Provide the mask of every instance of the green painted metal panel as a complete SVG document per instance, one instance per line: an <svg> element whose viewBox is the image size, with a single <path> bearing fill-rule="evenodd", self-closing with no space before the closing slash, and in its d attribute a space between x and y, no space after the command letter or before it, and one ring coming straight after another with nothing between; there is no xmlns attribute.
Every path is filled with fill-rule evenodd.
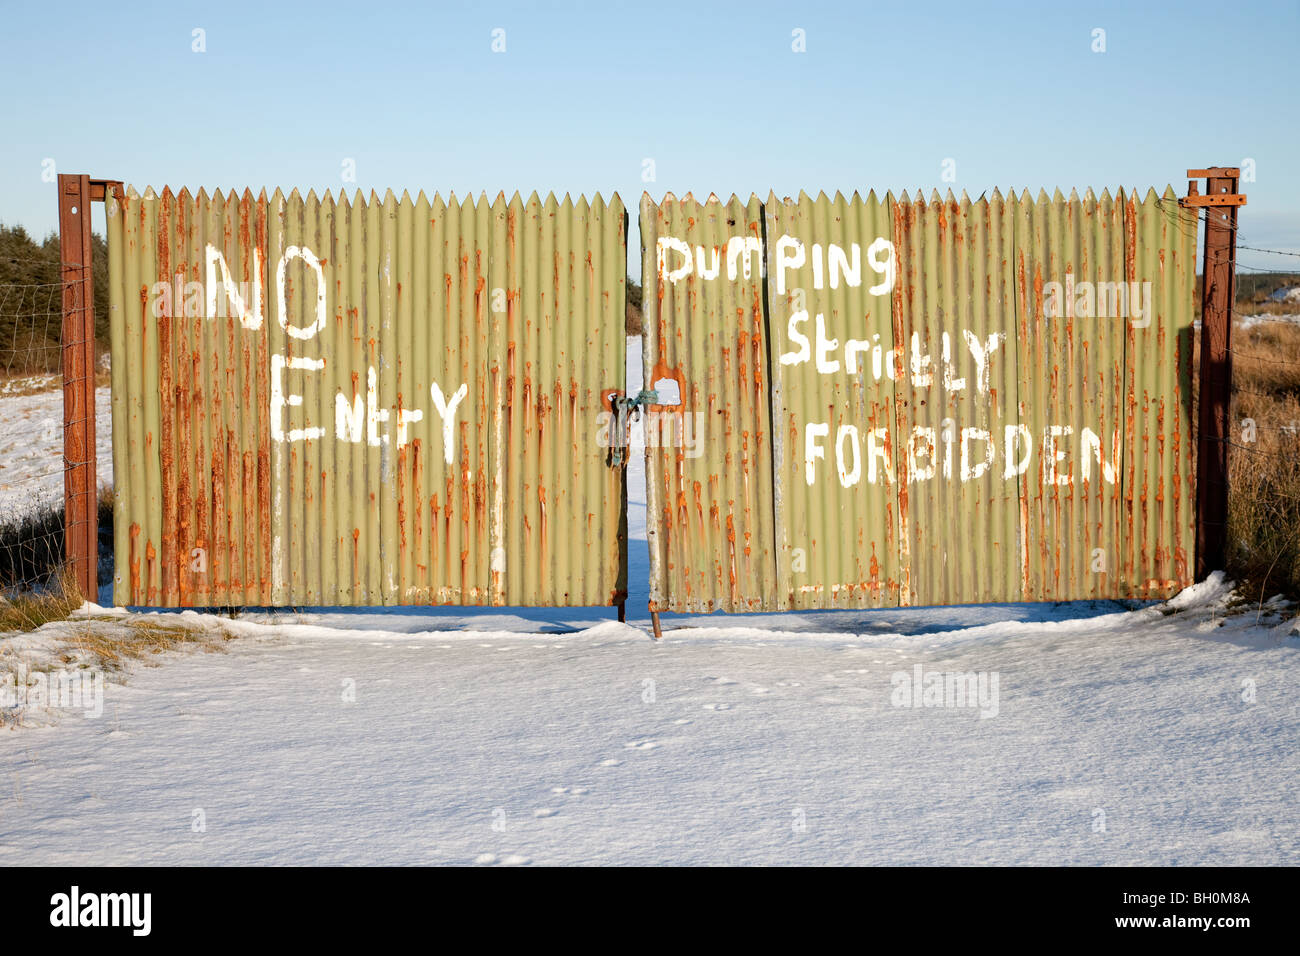
<svg viewBox="0 0 1300 956"><path fill-rule="evenodd" d="M1125 593L1136 598L1164 598L1190 583L1194 574L1195 486L1194 397L1192 379L1197 217L1180 208L1175 192L1167 186L1162 197L1150 189L1140 201L1134 191L1126 202L1126 279L1143 297L1146 314L1128 324L1125 402L1124 518L1120 524L1129 532L1121 537L1120 563Z"/></svg>
<svg viewBox="0 0 1300 956"><path fill-rule="evenodd" d="M680 405L652 404L647 410L646 468L651 608L656 610L733 611L766 609L777 592L764 294L761 203L757 197L697 200L689 194L679 199L669 195L658 205L645 195L641 209L645 388L679 392Z"/></svg>
<svg viewBox="0 0 1300 956"><path fill-rule="evenodd" d="M705 458L675 472L649 450L651 542L652 590L654 606L671 610L822 608L1166 596L1191 583L1193 454L1190 391L1195 231L1186 228L1173 194L1008 195L964 196L770 198L762 209L771 441L751 467L756 482L772 481L770 530L777 582L758 578L715 601L700 601L701 577L682 570L727 567L727 543L686 509L656 506L656 482L661 493L735 479L726 444L705 442ZM660 208L647 199L642 206L643 253L659 299L647 337L648 355L688 342L695 362L709 368L711 391L727 387L718 363L727 342L707 338L725 311L709 301L698 268L677 283L656 272L650 247L665 238L695 248L698 207L677 218L678 202L670 196ZM756 432L764 426L764 408L753 407L730 417L732 430ZM744 511L746 526L763 534L766 514Z"/></svg>
<svg viewBox="0 0 1300 956"><path fill-rule="evenodd" d="M1042 191L1034 201L1026 193L1012 203L1015 210L1019 369L1018 402L1026 441L1033 444L1031 464L1022 481L1024 547L1022 553L1024 598L1030 600L1126 596L1120 565L1123 537L1121 500L1123 495L1121 459L1125 455L1123 390L1128 317L1109 293L1125 282L1124 194L1064 198L1059 191L1051 199Z"/></svg>
<svg viewBox="0 0 1300 956"><path fill-rule="evenodd" d="M895 335L888 275L871 267L873 258L894 270L893 254L883 250L892 239L890 203L871 195L866 199L802 195L795 201L768 200L766 208L772 367L781 588L772 605L798 608L890 606L898 604L905 581L905 558L900 530L907 495L898 491L894 464L895 406Z"/></svg>
<svg viewBox="0 0 1300 956"><path fill-rule="evenodd" d="M119 604L165 606L410 604L599 605L619 602L627 593L623 469L610 466L601 433L608 394L624 391L625 214L620 200L439 197L218 193L122 192L109 200L117 571L114 595Z"/></svg>
<svg viewBox="0 0 1300 956"><path fill-rule="evenodd" d="M1015 314L1010 271L1012 229L1000 193L974 202L949 195L910 199L905 192L894 204L893 239L899 269L892 300L903 371L898 377L896 412L900 503L903 514L904 587L899 596L903 604L942 604L1017 600L1020 596L1020 496L1024 482L1015 468L1007 468L1007 436L1017 432Z"/></svg>

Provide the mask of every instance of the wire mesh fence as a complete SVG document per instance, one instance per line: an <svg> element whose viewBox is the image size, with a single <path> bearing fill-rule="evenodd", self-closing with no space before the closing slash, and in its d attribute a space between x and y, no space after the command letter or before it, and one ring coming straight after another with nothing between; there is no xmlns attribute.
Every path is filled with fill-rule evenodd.
<svg viewBox="0 0 1300 956"><path fill-rule="evenodd" d="M68 315L74 317L92 306L95 298L91 268L66 267L68 282L64 281L57 248L48 243L27 257L0 253L0 597L11 599L19 594L48 591L62 587L65 562L65 482L68 469L84 460L111 462L107 388L97 398L97 446L87 446L74 462L66 458L64 446L65 406L64 389L79 383L64 382L62 349L79 345L74 335L64 342L65 294L69 297ZM86 373L93 377L99 370L97 362ZM82 409L82 418L88 417L90 409Z"/></svg>

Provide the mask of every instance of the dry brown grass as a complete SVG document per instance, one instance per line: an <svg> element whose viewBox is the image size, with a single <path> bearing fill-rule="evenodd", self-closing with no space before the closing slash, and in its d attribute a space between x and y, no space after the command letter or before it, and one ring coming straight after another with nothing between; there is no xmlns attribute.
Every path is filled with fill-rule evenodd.
<svg viewBox="0 0 1300 956"><path fill-rule="evenodd" d="M1300 599L1300 324L1277 322L1233 331L1233 444L1229 450L1228 572L1261 600L1278 592Z"/></svg>
<svg viewBox="0 0 1300 956"><path fill-rule="evenodd" d="M1238 391L1261 392L1277 397L1300 394L1300 323L1286 322L1267 322L1248 329L1234 328L1232 337L1234 386Z"/></svg>
<svg viewBox="0 0 1300 956"><path fill-rule="evenodd" d="M61 374L57 372L47 372L39 368L32 370L0 370L0 397L23 397L43 393L62 388L63 382ZM97 362L95 380L96 388L111 386L111 372L100 367Z"/></svg>
<svg viewBox="0 0 1300 956"><path fill-rule="evenodd" d="M188 647L220 652L231 636L217 627L204 626L166 613L121 618L113 616L90 616L73 623L70 634L60 638L58 657L66 664L95 667L107 672L122 672L130 661L147 661L165 652ZM84 603L70 573L62 570L48 588L0 600L0 642L6 634L33 631L49 623L68 620Z"/></svg>
<svg viewBox="0 0 1300 956"><path fill-rule="evenodd" d="M154 656L182 648L192 648L212 652L223 652L225 642L234 638L216 629L195 626L187 622L166 620L167 615L151 615L127 620L108 619L114 626L105 628L88 626L69 640L62 656L65 663L78 662L98 667L107 672L122 672L130 661L150 661Z"/></svg>
<svg viewBox="0 0 1300 956"><path fill-rule="evenodd" d="M46 589L18 594L10 598L0 597L0 633L20 631L30 631L52 621L63 620L82 605L83 601L78 588L70 573L64 570L55 576Z"/></svg>

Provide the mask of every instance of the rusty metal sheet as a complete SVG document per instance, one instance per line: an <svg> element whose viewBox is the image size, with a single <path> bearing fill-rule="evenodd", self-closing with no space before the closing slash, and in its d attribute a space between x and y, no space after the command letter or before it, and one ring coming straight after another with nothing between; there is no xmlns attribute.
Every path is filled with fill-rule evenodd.
<svg viewBox="0 0 1300 956"><path fill-rule="evenodd" d="M1174 190L1167 186L1161 198L1150 188L1139 202L1136 191L1129 194L1125 206L1126 240L1125 277L1144 297L1147 315L1128 323L1125 374L1125 448L1122 535L1119 551L1123 591L1135 598L1166 598L1192 582L1194 575L1196 454L1193 425L1194 392L1192 383L1197 220L1180 211Z"/></svg>
<svg viewBox="0 0 1300 956"><path fill-rule="evenodd" d="M1021 498L1026 482L1009 450L1012 435L1020 437L1016 403L1017 387L1016 315L1011 275L1012 223L1000 192L974 202L948 194L893 201L893 243L899 271L891 296L900 369L895 385L896 464L903 539L903 582L898 595L902 604L942 604L1009 601L1021 598Z"/></svg>
<svg viewBox="0 0 1300 956"><path fill-rule="evenodd" d="M1191 374L1195 232L1183 228L1170 189L1163 201L1151 190L1143 201L1121 189L1115 195L1027 196L1016 201L1017 297L1021 317L1019 405L1042 451L1049 440L1048 429L1060 430L1056 467L1045 454L1024 496L1024 597L1029 600L1061 600L1088 597L1160 598L1169 596L1192 582L1194 452L1191 445Z"/></svg>
<svg viewBox="0 0 1300 956"><path fill-rule="evenodd" d="M906 518L906 489L898 489L894 463L895 339L888 270L894 270L890 203L874 196L830 199L824 194L783 201L771 195L765 207L771 340L772 416L774 424L781 586L773 607L813 608L894 606L906 588L906 555L900 529Z"/></svg>
<svg viewBox="0 0 1300 956"><path fill-rule="evenodd" d="M964 197L770 197L762 210L770 381L772 546L776 561L776 588L763 579L711 606L698 600L699 577L688 580L674 565L653 570L656 606L670 610L821 608L1167 596L1191 582L1193 452L1190 443L1190 375L1194 231L1183 228L1173 196L1029 194ZM685 338L719 389L721 347L700 337L720 312L699 294L698 276L685 276L685 299L660 269L656 292L674 299L647 334L648 347ZM649 535L665 537L692 567L726 567L726 548L683 509L656 508L652 481ZM684 240L695 219L673 221L647 200L642 207L643 243ZM705 460L691 465L690 480L706 487L735 469L723 446L705 443ZM733 430L756 432L766 424L761 407L730 416ZM744 512L748 528L765 530L763 515ZM755 480L767 481L767 459L753 462ZM646 276L657 275L646 251Z"/></svg>
<svg viewBox="0 0 1300 956"><path fill-rule="evenodd" d="M1031 463L1021 482L1023 548L1021 554L1023 595L1028 600L1128 596L1122 578L1123 523L1120 505L1123 493L1125 349L1128 321L1126 306L1110 295L1126 281L1124 196L1062 196L1059 189L1051 199L1042 191L1035 200L1026 193L1013 200L1018 314L1018 403L1025 444L1032 443Z"/></svg>
<svg viewBox="0 0 1300 956"><path fill-rule="evenodd" d="M676 391L680 404L653 404L646 409L646 468L651 610L738 611L767 609L777 592L763 271L762 206L757 197L697 200L689 194L678 199L670 194L658 205L646 194L641 207L645 387L667 398Z"/></svg>
<svg viewBox="0 0 1300 956"><path fill-rule="evenodd" d="M116 603L154 606L419 604L592 605L618 603L627 593L623 470L610 467L599 434L608 394L624 392L625 214L620 200L432 197L222 193L118 190L108 203L113 370Z"/></svg>

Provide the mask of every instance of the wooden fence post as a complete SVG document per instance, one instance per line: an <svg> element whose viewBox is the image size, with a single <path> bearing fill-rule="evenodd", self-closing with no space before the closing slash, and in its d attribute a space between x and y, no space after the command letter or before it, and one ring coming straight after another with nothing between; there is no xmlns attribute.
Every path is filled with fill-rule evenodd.
<svg viewBox="0 0 1300 956"><path fill-rule="evenodd" d="M90 203L92 198L89 176L60 174L58 178L62 297L62 362L64 417L64 490L65 556L68 567L85 600L98 600L97 577L98 546L95 424L95 335Z"/></svg>
<svg viewBox="0 0 1300 956"><path fill-rule="evenodd" d="M1237 208L1245 203L1245 197L1236 193L1240 172L1238 168L1188 169L1189 194L1181 203L1189 208L1205 208L1206 231L1204 249L1200 347L1195 580L1200 580L1225 565L1228 506L1228 458L1230 438L1230 404L1232 384L1231 319L1235 295L1235 264ZM1206 194L1198 195L1195 179L1206 178Z"/></svg>

